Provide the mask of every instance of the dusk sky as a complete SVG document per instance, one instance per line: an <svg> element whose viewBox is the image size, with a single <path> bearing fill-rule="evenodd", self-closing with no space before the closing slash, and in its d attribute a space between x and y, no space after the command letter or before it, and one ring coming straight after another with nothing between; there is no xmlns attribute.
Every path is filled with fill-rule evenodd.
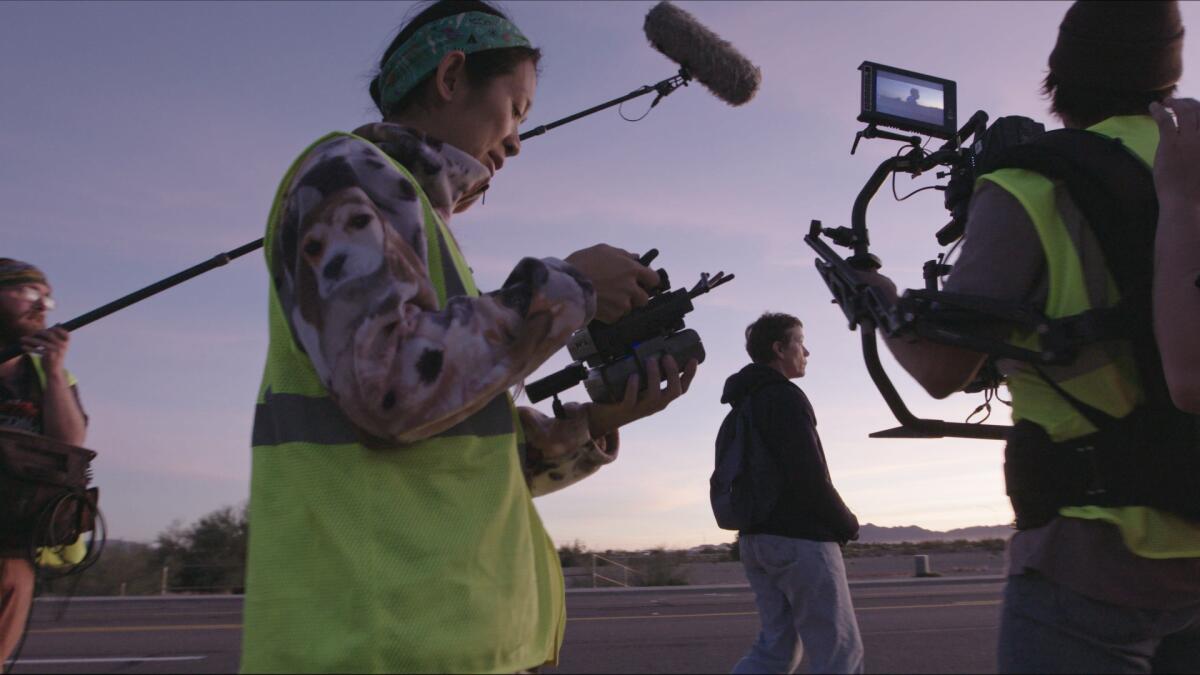
<svg viewBox="0 0 1200 675"><path fill-rule="evenodd" d="M811 218L848 226L853 198L879 162L899 149L893 141L865 141L853 158L861 61L874 61L957 81L961 120L976 110L1031 116L1056 128L1038 91L1066 2L678 3L762 68L764 82L754 101L732 109L695 82L664 101L639 123L624 122L614 109L532 139L495 179L486 201L452 222L482 289L496 289L521 256L560 256L601 241L639 252L656 246L676 286L693 283L702 271L735 272L737 280L700 299L687 324L700 332L709 353L690 392L663 413L622 430L621 457L591 479L536 503L556 542L582 541L592 548L688 546L734 539L714 525L707 494L715 433L728 408L718 403L725 378L746 363L742 329L766 309L801 316L812 357L802 386L814 404L834 483L863 523L949 528L1011 521L1002 478L1002 442L953 440L873 440L867 433L896 425L862 365L858 334L850 332L813 267L813 255L801 240ZM60 305L52 320L64 320L261 235L276 186L292 160L316 137L378 119L366 91L379 57L411 9L411 3L24 3L0 2L0 182L2 255L32 261L48 273ZM173 523L248 499L251 421L267 344L267 275L258 252L81 330L74 337L67 365L77 377L91 424L86 445L101 453L94 466L112 538L148 540ZM641 23L652 2L506 2L503 6L544 54L531 128L672 75L678 67L647 44ZM873 248L900 286L920 286L920 265L939 251L932 234L948 221L938 192L929 191L897 204L885 185L869 211ZM983 399L965 394L933 402L888 357L884 360L916 414L962 421ZM1200 28L1200 5L1183 3L1184 24ZM1186 69L1180 93L1196 96L1197 72ZM1184 63L1196 64L1200 45L1192 36L1184 49ZM898 177L901 196L931 180ZM627 103L626 116L637 117L649 98ZM998 405L991 422L1008 422L1008 409ZM565 351L538 374L566 365Z"/></svg>

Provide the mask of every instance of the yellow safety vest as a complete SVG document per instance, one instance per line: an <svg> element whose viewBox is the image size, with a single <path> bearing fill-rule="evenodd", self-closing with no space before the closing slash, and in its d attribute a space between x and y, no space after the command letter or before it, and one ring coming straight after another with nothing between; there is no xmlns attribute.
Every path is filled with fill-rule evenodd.
<svg viewBox="0 0 1200 675"><path fill-rule="evenodd" d="M291 332L272 283L269 302L270 343L255 419L242 668L246 672L513 672L556 661L566 618L563 579L556 552L535 510L521 470L520 426L511 398L504 393L460 425L417 443L369 450L325 389ZM474 281L452 237L409 172L393 160L392 164L416 186L424 208L428 265L440 307L455 294L479 295ZM284 194L307 149L284 177L270 215L264 247L270 269ZM319 139L313 147L339 136L354 136L338 133Z"/></svg>
<svg viewBox="0 0 1200 675"><path fill-rule="evenodd" d="M1066 208L1065 189L1038 173L1022 169L1002 169L980 177L1001 186L1021 203L1035 225L1046 259L1049 282L1045 313L1048 318L1069 317L1093 308L1112 306L1119 298L1119 290L1102 260L1085 259L1079 244L1091 234L1077 209ZM1043 369L1060 387L1084 403L1119 419L1129 414L1143 397L1131 348L1110 345L1088 347L1073 364ZM1118 526L1132 552L1148 558L1200 557L1200 525L1166 512L1145 507L1074 506L1061 508L1060 515L1108 522ZM1080 437L1098 430L1032 369L1020 368L1008 377L1014 420L1028 420L1043 428L1056 443ZM1153 163L1159 139L1157 124L1147 115L1111 117L1088 130L1120 140L1148 165ZM1037 333L1027 332L1013 335L1012 343L1034 350L1040 349Z"/></svg>

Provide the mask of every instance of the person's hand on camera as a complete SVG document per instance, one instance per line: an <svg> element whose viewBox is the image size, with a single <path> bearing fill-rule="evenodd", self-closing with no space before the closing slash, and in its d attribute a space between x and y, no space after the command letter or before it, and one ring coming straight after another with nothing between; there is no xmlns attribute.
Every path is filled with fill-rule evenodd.
<svg viewBox="0 0 1200 675"><path fill-rule="evenodd" d="M1159 126L1160 138L1154 165L1154 178L1160 203L1165 207L1176 206L1200 210L1200 103L1193 98L1165 99L1162 104L1154 103L1150 104L1150 113ZM1176 116L1173 120L1167 108L1171 109Z"/></svg>
<svg viewBox="0 0 1200 675"><path fill-rule="evenodd" d="M671 402L686 393L695 374L698 364L693 358L681 373L674 357L667 355L661 359L661 371L659 361L650 361L645 368L649 385L645 391L639 394L640 380L637 375L630 377L626 384L623 401L613 404L592 404L589 408L589 429L593 438L600 438L627 424L665 409ZM660 384L660 372L666 374L666 388Z"/></svg>
<svg viewBox="0 0 1200 675"><path fill-rule="evenodd" d="M650 293L659 285L660 279L655 271L639 262L634 254L606 244L599 244L571 254L565 259L591 282L596 292L597 308L595 318L606 323L610 323L629 313L632 309L646 304Z"/></svg>
<svg viewBox="0 0 1200 675"><path fill-rule="evenodd" d="M22 347L27 351L38 355L42 358L43 368L48 374L57 375L62 374L70 341L70 333L63 328L55 326L25 337L21 339Z"/></svg>

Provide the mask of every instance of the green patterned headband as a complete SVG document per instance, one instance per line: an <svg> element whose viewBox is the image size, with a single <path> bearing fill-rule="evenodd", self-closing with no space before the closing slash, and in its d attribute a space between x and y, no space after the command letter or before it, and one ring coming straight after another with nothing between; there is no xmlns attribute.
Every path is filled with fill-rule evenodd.
<svg viewBox="0 0 1200 675"><path fill-rule="evenodd" d="M379 75L382 109L386 117L390 114L394 106L422 80L434 71L444 56L453 51L461 51L467 54L494 49L517 47L531 47L531 44L515 25L502 17L482 12L466 12L441 19L423 26L410 37L388 58Z"/></svg>

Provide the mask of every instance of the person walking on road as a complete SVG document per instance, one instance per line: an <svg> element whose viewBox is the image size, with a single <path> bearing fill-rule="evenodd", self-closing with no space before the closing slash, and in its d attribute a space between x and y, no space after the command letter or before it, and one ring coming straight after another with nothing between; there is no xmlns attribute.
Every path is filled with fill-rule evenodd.
<svg viewBox="0 0 1200 675"><path fill-rule="evenodd" d="M804 344L803 324L797 317L779 313L766 313L746 329L746 348L753 362L727 379L721 401L734 406L722 425L718 440L719 448L735 434L739 415L749 403L748 419L781 478L773 506L763 521L739 530L740 555L759 610L761 629L755 643L733 669L733 673L794 673L807 648L811 673L863 673L863 648L851 600L840 545L857 538L859 523L833 486L816 426L816 417L805 393L791 381L804 376L809 353ZM755 483L755 490L774 489Z"/></svg>

